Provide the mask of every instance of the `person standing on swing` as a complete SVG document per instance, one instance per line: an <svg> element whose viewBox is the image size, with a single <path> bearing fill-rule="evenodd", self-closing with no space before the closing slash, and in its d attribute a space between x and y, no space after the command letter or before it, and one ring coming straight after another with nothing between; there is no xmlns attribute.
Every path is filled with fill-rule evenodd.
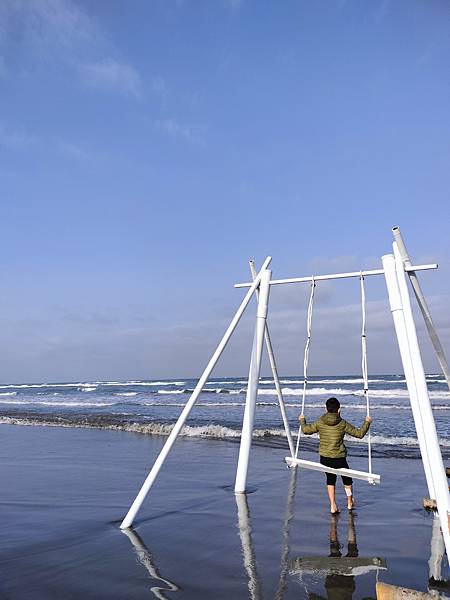
<svg viewBox="0 0 450 600"><path fill-rule="evenodd" d="M316 421L308 425L303 414L299 416L302 431L306 436L319 432L319 445L320 463L331 468L349 468L346 458L347 450L344 441L345 434L359 439L363 438L369 429L373 417L367 416L361 427L357 428L340 417L340 402L333 396L326 401L327 412ZM339 512L336 502L335 489L337 475L330 473L326 473L327 489L331 513L335 514ZM341 476L346 494L348 510L352 510L354 506L353 491L352 487L353 481L351 477Z"/></svg>

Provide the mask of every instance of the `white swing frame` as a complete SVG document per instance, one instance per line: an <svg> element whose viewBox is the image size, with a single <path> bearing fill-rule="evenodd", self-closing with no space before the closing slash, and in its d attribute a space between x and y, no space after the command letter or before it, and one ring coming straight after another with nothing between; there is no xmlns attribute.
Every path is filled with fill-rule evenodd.
<svg viewBox="0 0 450 600"><path fill-rule="evenodd" d="M290 449L293 455L293 445L267 326L269 291L272 285L290 284L326 280L384 275L388 291L389 301L409 395L430 498L435 499L447 554L450 557L450 496L428 391L407 287L406 274L410 276L417 301L424 316L431 340L450 387L448 366L427 306L416 277L416 272L437 268L437 264L412 266L399 229L394 227L393 253L382 257L382 269L274 280L268 267L272 257L267 257L258 273L251 267L253 282L235 284L235 288L247 288L247 292L223 337L217 347L159 454L141 488L120 526L123 530L131 526L173 445L244 312L254 294L258 295L255 330L250 366L235 488L236 493L245 493L261 364L262 350L265 343L269 352L270 362ZM337 470L340 475L344 470Z"/></svg>
<svg viewBox="0 0 450 600"><path fill-rule="evenodd" d="M333 468L322 464L322 463L298 458L299 446L302 428L301 423L298 430L295 454L284 458L289 467L299 467L337 475L345 476L367 481L371 485L380 484L381 476L372 472L371 435L369 428L367 445L368 449L368 472L360 471L347 468ZM369 398L367 352L366 337L366 315L364 277L361 270L360 275L361 303L361 315L362 319L361 330L361 345L362 353L361 363L363 382L363 390L366 401L366 416L370 417L370 405ZM305 403L308 378L309 355L311 342L313 307L315 293L316 281L314 276L311 277L311 289L307 312L306 339L304 353L303 374L304 378L302 394L301 410L301 414L304 414Z"/></svg>

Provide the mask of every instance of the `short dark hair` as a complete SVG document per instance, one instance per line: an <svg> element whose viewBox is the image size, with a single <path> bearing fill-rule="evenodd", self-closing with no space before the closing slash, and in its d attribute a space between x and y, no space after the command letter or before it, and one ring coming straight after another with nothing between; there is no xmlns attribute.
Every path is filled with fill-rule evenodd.
<svg viewBox="0 0 450 600"><path fill-rule="evenodd" d="M340 402L334 397L330 397L326 402L326 407L328 412L331 413L337 413L340 407Z"/></svg>

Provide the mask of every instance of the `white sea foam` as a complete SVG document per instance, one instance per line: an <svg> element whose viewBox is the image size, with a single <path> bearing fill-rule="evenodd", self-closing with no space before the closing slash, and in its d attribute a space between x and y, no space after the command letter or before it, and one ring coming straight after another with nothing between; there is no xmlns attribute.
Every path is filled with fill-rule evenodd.
<svg viewBox="0 0 450 600"><path fill-rule="evenodd" d="M348 390L340 388L308 388L307 391L307 395L351 395L354 393L353 390ZM302 393L302 389L298 388L292 388L286 387L282 389L282 393L287 396L290 395L300 396ZM276 389L264 389L262 390L258 390L258 394L265 395L276 395ZM245 393L245 390L242 390L242 393Z"/></svg>
<svg viewBox="0 0 450 600"><path fill-rule="evenodd" d="M362 378L357 378L353 379L329 379L315 380L311 379L308 383L314 384L319 383L324 384L328 383L337 384L357 384L362 385L364 382ZM368 378L369 383L390 383L390 380L380 379L372 379Z"/></svg>
<svg viewBox="0 0 450 600"><path fill-rule="evenodd" d="M41 420L29 418L0 417L0 424L9 424L35 426L70 427L77 428L96 428L134 432L150 435L159 435L168 436L173 428L173 424L158 423L94 424L96 423L82 422L62 423L49 420ZM179 435L186 437L215 438L216 439L239 438L241 434L240 430L213 424L202 426L184 426ZM419 447L417 438L405 436L383 436L373 435L372 442L379 445ZM267 429L254 429L254 438L286 437L283 429L265 428ZM440 441L442 447L450 448L450 439ZM366 444L366 440L358 440L352 437L351 442Z"/></svg>
<svg viewBox="0 0 450 600"><path fill-rule="evenodd" d="M19 400L0 400L0 404L3 405L29 405L33 403L31 403L27 401Z"/></svg>
<svg viewBox="0 0 450 600"><path fill-rule="evenodd" d="M4 397L5 396L14 396L18 393L14 391L15 392L4 392L0 393L0 396Z"/></svg>
<svg viewBox="0 0 450 600"><path fill-rule="evenodd" d="M245 407L245 403L241 402L202 402L198 402L194 405L197 407L218 407L222 408L237 407ZM175 403L171 402L140 402L139 405L148 406L171 407L183 407L187 404L180 402ZM275 406L279 406L275 403L267 403ZM257 403L258 405L266 403Z"/></svg>
<svg viewBox="0 0 450 600"><path fill-rule="evenodd" d="M309 387L306 391L306 396L323 396L327 395L340 396L364 396L364 390L354 390L343 388L313 388ZM370 397L391 398L409 398L409 394L407 389L396 388L391 390L387 389L378 390L374 389L369 390ZM432 390L428 392L431 399L450 399L450 392L446 391L434 391ZM302 396L302 389L285 387L281 389L284 396L288 396L292 395L297 396ZM257 394L264 395L276 395L276 389L259 389ZM239 391L245 393L245 388Z"/></svg>
<svg viewBox="0 0 450 600"><path fill-rule="evenodd" d="M78 391L85 392L92 392L96 390L97 389L96 385L95 387L84 387L78 388Z"/></svg>
<svg viewBox="0 0 450 600"><path fill-rule="evenodd" d="M169 385L178 386L183 385L187 382L183 381L153 381L149 384L153 386L160 385L165 386L163 385L171 386Z"/></svg>
<svg viewBox="0 0 450 600"><path fill-rule="evenodd" d="M320 387L307 387L306 393L306 397L315 396L363 396L365 392L361 389L336 388ZM373 398L409 398L409 394L406 388L397 388L395 389L369 389L369 395ZM221 388L203 388L202 393L229 394L246 394L246 388L237 389L233 390ZM431 399L450 399L450 392L446 391L430 390L429 395ZM284 396L302 396L302 388L295 388L285 387L281 389ZM172 394L188 394L193 392L193 389L170 390L160 390L156 393L165 395ZM258 395L262 395L277 396L276 389L259 388Z"/></svg>
<svg viewBox="0 0 450 600"><path fill-rule="evenodd" d="M230 379L225 381L226 380L221 381L215 380L211 380L211 382L209 383L220 385L246 385L248 382L248 380L234 380ZM265 381L260 380L261 385L262 384L267 383L273 383L273 380Z"/></svg>
<svg viewBox="0 0 450 600"><path fill-rule="evenodd" d="M62 401L44 401L38 403L47 406L55 406L78 407L100 407L113 406L117 404L113 402L110 403L106 402L86 402L66 401L68 402Z"/></svg>
<svg viewBox="0 0 450 600"><path fill-rule="evenodd" d="M0 400L0 404L5 405L15 405L38 406L44 406L67 407L99 407L112 406L117 403L95 402L87 402L65 401L49 401L17 400Z"/></svg>
<svg viewBox="0 0 450 600"><path fill-rule="evenodd" d="M171 386L169 385L177 386L184 385L186 381L156 381L152 382L148 381L128 381L124 382L97 382L99 385L104 386L130 387L131 386L135 387L136 386L151 387L158 386Z"/></svg>
<svg viewBox="0 0 450 600"><path fill-rule="evenodd" d="M134 381L118 382L110 381L106 382L97 381L93 382L82 382L60 383L47 383L25 384L4 384L0 385L0 389L24 389L31 388L29 389L38 388L78 388L104 386L149 386L149 387L158 385L162 386L167 385L167 386L174 385L184 385L185 381L157 381L153 382L145 381Z"/></svg>
<svg viewBox="0 0 450 600"><path fill-rule="evenodd" d="M246 402L196 402L195 407L209 407L226 409L230 407L244 407ZM371 405L371 411L383 411L398 410L411 411L410 403L401 405L397 404ZM167 402L160 402L142 401L137 404L143 406L176 407L184 407L187 403L179 402L175 403ZM366 411L366 404L341 404L341 408L344 409ZM278 401L271 402L258 401L257 405L263 407L279 407ZM318 403L305 403L305 408L312 409L324 410L323 405ZM450 411L450 404L446 405L432 405L433 410L446 410ZM301 405L300 401L296 403L285 402L285 407L290 408L299 409Z"/></svg>
<svg viewBox="0 0 450 600"><path fill-rule="evenodd" d="M137 394L137 392L121 392L123 393L119 393L113 394L117 396L128 397L136 396Z"/></svg>
<svg viewBox="0 0 450 600"><path fill-rule="evenodd" d="M403 389L379 390L371 389L368 394L372 397L405 398L409 398L409 394L407 389ZM430 399L450 399L450 391L445 391L429 390L428 392ZM352 394L359 396L364 394L363 390L358 390Z"/></svg>
<svg viewBox="0 0 450 600"><path fill-rule="evenodd" d="M50 383L8 384L1 384L0 389L55 388L74 388L104 386L142 386L146 387L161 386L180 386L186 384L186 380L178 380L174 381L168 380L153 381L131 380L126 381L106 381ZM310 379L309 385L322 384L363 384L362 378L358 377L351 377L347 378L337 377L329 377L318 379ZM394 382L403 383L405 382L404 376L399 375L386 378L369 378L369 383L385 383L389 384ZM247 385L247 379L230 379L224 380L211 381L212 384L223 385ZM293 377L280 379L283 384L299 385L303 385L303 379ZM440 375L427 374L427 379L428 383L445 383L445 379ZM273 380L269 378L265 378L259 381L261 385L268 385L273 384Z"/></svg>
<svg viewBox="0 0 450 600"><path fill-rule="evenodd" d="M78 383L53 383L31 384L6 384L0 385L0 389L24 389L31 388L29 389L38 388L77 388L90 387L94 384L90 383L86 383L80 382Z"/></svg>
<svg viewBox="0 0 450 600"><path fill-rule="evenodd" d="M393 446L411 446L418 447L418 442L417 438L409 436L394 436L372 435L371 440L372 444L386 445ZM347 440L354 443L367 445L367 439L360 439L351 437ZM440 445L447 448L450 447L450 439L440 439ZM317 433L307 437L309 437L318 439Z"/></svg>
<svg viewBox="0 0 450 600"><path fill-rule="evenodd" d="M399 410L412 411L409 403L401 405L397 404L390 404L378 405L371 403L371 411L382 411ZM341 409L360 410L366 411L366 404L341 404ZM432 410L450 410L450 404L448 405L432 405ZM318 409L323 410L323 405L305 403L305 408ZM294 403L285 403L285 407L300 408L300 403L292 404ZM275 402L270 404L278 407L278 403Z"/></svg>

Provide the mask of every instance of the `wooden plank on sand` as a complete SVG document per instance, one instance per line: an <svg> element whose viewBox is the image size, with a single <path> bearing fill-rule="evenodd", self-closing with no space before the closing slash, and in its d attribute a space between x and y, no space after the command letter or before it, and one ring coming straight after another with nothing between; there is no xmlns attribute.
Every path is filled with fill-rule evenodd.
<svg viewBox="0 0 450 600"><path fill-rule="evenodd" d="M425 592L421 592L414 590L380 582L377 582L376 587L376 592L377 600L431 600L436 598L436 596Z"/></svg>
<svg viewBox="0 0 450 600"><path fill-rule="evenodd" d="M423 499L423 507L427 510L437 510L437 505L436 500L425 497ZM450 485L449 487L449 492L450 490Z"/></svg>
<svg viewBox="0 0 450 600"><path fill-rule="evenodd" d="M428 498L424 497L426 498L423 498L423 506L426 510L430 511L434 511L437 510L437 505L436 500Z"/></svg>

